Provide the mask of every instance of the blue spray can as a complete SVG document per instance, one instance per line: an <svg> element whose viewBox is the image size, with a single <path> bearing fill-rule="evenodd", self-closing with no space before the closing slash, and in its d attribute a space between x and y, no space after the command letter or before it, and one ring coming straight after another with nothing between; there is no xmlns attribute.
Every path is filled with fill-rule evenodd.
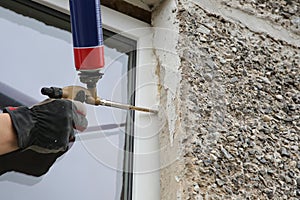
<svg viewBox="0 0 300 200"><path fill-rule="evenodd" d="M104 67L104 55L103 36L101 14L100 0L69 0L70 4L70 10L71 24L73 40L73 44L74 58L76 70L81 71L98 71Z"/></svg>

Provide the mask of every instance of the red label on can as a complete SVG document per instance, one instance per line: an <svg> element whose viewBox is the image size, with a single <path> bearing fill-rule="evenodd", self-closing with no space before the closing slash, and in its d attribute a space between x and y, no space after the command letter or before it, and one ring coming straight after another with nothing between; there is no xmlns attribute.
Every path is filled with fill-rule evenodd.
<svg viewBox="0 0 300 200"><path fill-rule="evenodd" d="M96 70L100 69L104 67L104 47L102 46L97 46L99 47L83 48L74 48L74 58L76 70Z"/></svg>

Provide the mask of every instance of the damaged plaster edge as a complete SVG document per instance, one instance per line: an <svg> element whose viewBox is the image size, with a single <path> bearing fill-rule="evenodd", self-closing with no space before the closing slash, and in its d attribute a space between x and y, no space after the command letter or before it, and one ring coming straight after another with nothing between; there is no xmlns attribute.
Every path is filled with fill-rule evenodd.
<svg viewBox="0 0 300 200"><path fill-rule="evenodd" d="M259 17L249 14L238 9L229 7L230 6L223 5L215 1L209 0L193 0L193 2L209 13L224 17L225 19L235 23L237 22L245 26L254 32L259 33L264 33L268 35L272 38L276 40L280 40L285 42L293 46L300 47L300 36L297 35L285 29L278 25L269 22Z"/></svg>
<svg viewBox="0 0 300 200"><path fill-rule="evenodd" d="M181 81L180 62L179 56L177 52L177 48L179 33L179 25L177 21L177 16L175 11L177 10L177 2L173 0L166 0L158 6L152 14L152 23L154 32L153 39L154 54L157 60L158 66L158 75L160 87L160 90L164 90L164 92L160 91L160 95L165 95L165 97L161 97L160 105L165 107L159 109L166 113L163 114L166 119L169 132L169 141L171 146L173 146L174 140L175 135L178 130L178 108L178 98L179 86Z"/></svg>

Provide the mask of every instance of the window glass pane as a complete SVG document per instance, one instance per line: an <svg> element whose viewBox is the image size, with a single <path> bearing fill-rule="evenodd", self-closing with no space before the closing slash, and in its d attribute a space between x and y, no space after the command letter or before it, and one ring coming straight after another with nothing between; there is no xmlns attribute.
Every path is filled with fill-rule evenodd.
<svg viewBox="0 0 300 200"><path fill-rule="evenodd" d="M87 131L77 135L76 141L68 152L56 161L48 173L41 177L34 177L14 172L10 172L0 176L0 187L1 199L18 200L22 198L50 200L57 199L68 199L79 200L86 199L90 200L103 199L120 199L122 188L122 168L123 170L125 128L127 112L122 110L102 107L87 106L89 126ZM0 7L0 24L1 28L0 47L1 66L0 71L0 82L34 99L38 102L46 98L40 94L40 88L52 86L61 87L69 85L80 85L74 66L72 52L71 33L54 27L48 26L34 19L22 16L11 11ZM98 84L98 93L102 98L127 103L128 95L127 87L128 83L127 73L129 56L111 47L105 47L105 56L106 66L103 77Z"/></svg>

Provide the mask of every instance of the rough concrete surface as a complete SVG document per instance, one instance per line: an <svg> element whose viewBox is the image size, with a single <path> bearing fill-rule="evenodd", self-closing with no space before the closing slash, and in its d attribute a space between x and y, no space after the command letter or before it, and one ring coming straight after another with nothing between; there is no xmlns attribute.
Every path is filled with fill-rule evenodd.
<svg viewBox="0 0 300 200"><path fill-rule="evenodd" d="M218 0L222 3L231 7L239 9L243 11L260 17L271 22L282 26L282 28L290 30L298 34L300 33L300 0L278 0L274 1L266 0L242 0L234 1Z"/></svg>
<svg viewBox="0 0 300 200"><path fill-rule="evenodd" d="M228 15L224 16L209 11L197 1L180 0L176 1L176 21L179 26L179 35L177 43L177 52L180 59L180 67L172 70L181 76L176 95L176 112L178 116L173 141L175 145L162 151L162 163L168 154L177 154L178 160L162 170L161 179L162 199L294 199L300 199L300 57L300 48L289 41L271 36L272 32L257 32L237 21L228 19ZM273 13L285 20L291 20L299 16L299 12L295 13L290 9L299 10L299 1L241 1L236 0L229 3L222 1L225 5L234 6L242 11L257 16L262 13ZM169 130L168 123L161 133L161 146L168 146ZM299 36L298 32L294 30L292 24L281 24L279 20L271 23L278 23L287 31ZM165 100L167 89L162 87L161 96L162 106L175 106ZM169 61L160 60L160 66L167 65ZM278 12L273 9L274 5L278 7ZM289 7L287 16L285 6ZM250 6L252 11L248 12Z"/></svg>

